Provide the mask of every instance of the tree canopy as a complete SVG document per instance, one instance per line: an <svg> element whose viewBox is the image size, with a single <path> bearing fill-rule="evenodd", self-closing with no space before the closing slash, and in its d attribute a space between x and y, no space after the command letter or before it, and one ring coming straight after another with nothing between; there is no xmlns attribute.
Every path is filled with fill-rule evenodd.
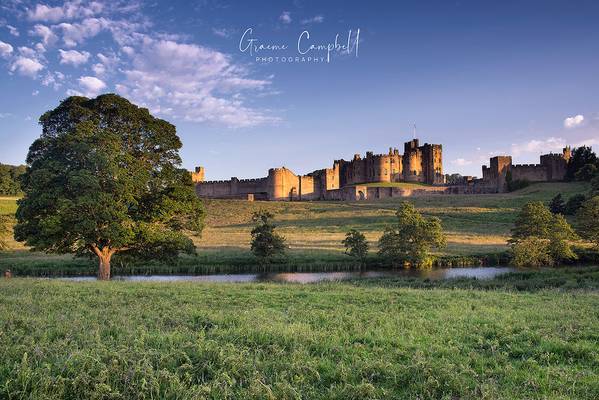
<svg viewBox="0 0 599 400"><path fill-rule="evenodd" d="M284 237L276 233L275 230L276 226L272 222L274 216L270 212L264 211L260 211L253 214L252 220L255 222L255 226L251 232L251 251L259 260L262 265L270 262L276 257L284 256L287 248Z"/></svg>
<svg viewBox="0 0 599 400"><path fill-rule="evenodd" d="M368 255L369 245L364 234L355 229L351 229L350 231L346 233L346 237L342 242L345 248L345 253L350 256L359 260L362 265Z"/></svg>
<svg viewBox="0 0 599 400"><path fill-rule="evenodd" d="M569 241L576 239L576 235L562 214L554 214L541 202L531 202L524 205L516 219L510 242L512 246L512 262L518 266L537 266L558 263L562 261L577 258L570 245Z"/></svg>
<svg viewBox="0 0 599 400"><path fill-rule="evenodd" d="M24 165L16 166L8 165L0 163L0 195L13 196L17 196L22 194L20 180L20 176L24 174L26 168Z"/></svg>
<svg viewBox="0 0 599 400"><path fill-rule="evenodd" d="M201 201L196 197L189 173L180 167L181 161L178 152L182 145L174 125L152 116L147 109L138 107L118 95L108 94L92 99L81 97L69 97L56 108L41 116L42 135L31 145L27 158L27 169L22 179L24 196L18 203L15 238L37 250L60 253L74 253L78 255L96 255L100 261L98 277L109 280L111 257L117 252L143 258L168 258L176 256L180 251L195 252L195 247L185 231L198 234L202 231L204 211Z"/></svg>
<svg viewBox="0 0 599 400"><path fill-rule="evenodd" d="M402 202L396 213L396 222L386 228L383 234L379 240L379 254L397 264L406 264L418 266L426 265L431 261L430 256L430 252L432 248L440 248L446 245L446 240L442 228L440 219L436 217L425 218L415 209L414 205L408 202Z"/></svg>
<svg viewBox="0 0 599 400"><path fill-rule="evenodd" d="M566 179L571 180L590 180L592 176L596 172L599 165L599 161L595 153L593 152L591 147L583 146L576 148L572 151L572 155L568 163L566 174Z"/></svg>

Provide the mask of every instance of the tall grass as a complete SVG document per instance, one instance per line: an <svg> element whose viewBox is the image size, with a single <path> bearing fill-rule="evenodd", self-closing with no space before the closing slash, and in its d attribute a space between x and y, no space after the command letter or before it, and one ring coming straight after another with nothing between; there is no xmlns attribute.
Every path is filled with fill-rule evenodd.
<svg viewBox="0 0 599 400"><path fill-rule="evenodd" d="M11 399L369 399L505 399L522 398L599 399L598 293L542 291L534 294L495 291L451 290L421 290L355 286L335 283L313 285L146 283L100 282L72 283L44 280L16 279L0 281L0 398Z"/></svg>

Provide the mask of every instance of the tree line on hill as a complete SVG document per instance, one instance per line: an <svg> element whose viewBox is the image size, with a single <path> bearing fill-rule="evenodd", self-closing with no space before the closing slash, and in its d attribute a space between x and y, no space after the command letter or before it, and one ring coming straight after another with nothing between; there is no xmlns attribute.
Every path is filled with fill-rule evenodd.
<svg viewBox="0 0 599 400"><path fill-rule="evenodd" d="M23 194L21 187L20 178L26 171L26 166L24 165L14 166L0 163L0 195L7 196L19 196Z"/></svg>

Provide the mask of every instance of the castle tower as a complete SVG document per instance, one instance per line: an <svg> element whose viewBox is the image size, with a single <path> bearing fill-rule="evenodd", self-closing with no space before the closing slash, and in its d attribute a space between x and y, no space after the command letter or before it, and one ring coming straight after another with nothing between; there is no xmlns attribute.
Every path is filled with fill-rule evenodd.
<svg viewBox="0 0 599 400"><path fill-rule="evenodd" d="M195 172L191 172L192 183L193 182L195 183L204 182L205 178L205 171L204 167L199 166L195 168Z"/></svg>

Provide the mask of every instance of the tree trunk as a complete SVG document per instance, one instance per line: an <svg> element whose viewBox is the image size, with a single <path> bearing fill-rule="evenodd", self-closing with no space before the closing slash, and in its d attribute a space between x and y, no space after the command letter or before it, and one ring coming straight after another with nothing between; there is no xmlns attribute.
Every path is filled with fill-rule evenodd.
<svg viewBox="0 0 599 400"><path fill-rule="evenodd" d="M104 247L101 251L98 247L92 246L91 247L94 253L98 256L99 260L99 267L97 276L98 280L110 280L110 261L112 256L116 251L115 249L111 249L108 247Z"/></svg>
<svg viewBox="0 0 599 400"><path fill-rule="evenodd" d="M99 256L99 261L98 280L110 280L110 256Z"/></svg>

